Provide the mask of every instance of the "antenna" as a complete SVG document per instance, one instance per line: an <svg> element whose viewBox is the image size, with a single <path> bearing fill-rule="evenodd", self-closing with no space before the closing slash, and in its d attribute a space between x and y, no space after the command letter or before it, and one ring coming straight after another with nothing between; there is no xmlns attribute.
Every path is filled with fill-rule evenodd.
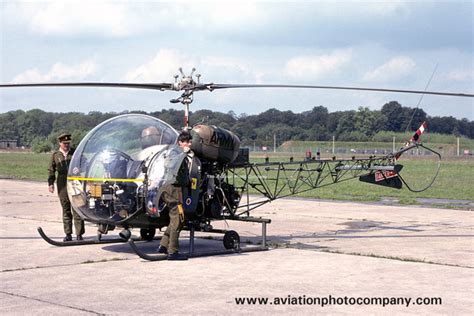
<svg viewBox="0 0 474 316"><path fill-rule="evenodd" d="M425 94L423 94L425 93L421 94L420 98L407 125L405 132L407 132L417 111L420 104ZM437 63L425 87L424 91L427 91L429 84L430 86L431 81L433 78L438 66L438 63Z"/></svg>

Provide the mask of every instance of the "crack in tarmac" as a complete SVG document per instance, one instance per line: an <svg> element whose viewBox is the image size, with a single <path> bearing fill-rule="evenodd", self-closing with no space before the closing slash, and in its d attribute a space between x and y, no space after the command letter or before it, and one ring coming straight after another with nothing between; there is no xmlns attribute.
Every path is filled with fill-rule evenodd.
<svg viewBox="0 0 474 316"><path fill-rule="evenodd" d="M405 262L410 263L418 263L434 265L453 267L461 268L474 269L474 267L462 265L445 263L426 261L414 258L408 258L388 256L378 255L373 254L353 253L347 253L342 251L338 251L321 249L322 250L313 250L311 251L316 251L334 254L338 254L355 256L368 257L382 259L392 260ZM301 249L304 250L310 250L312 249Z"/></svg>
<svg viewBox="0 0 474 316"><path fill-rule="evenodd" d="M419 263L443 266L474 269L474 267L470 266L461 265L426 261L414 258L407 258L387 256L371 254L355 253L346 252L337 250L333 250L328 247L324 246L312 245L315 243L281 243L277 242L270 246L269 250L284 249L291 249L336 254L348 255L353 256L370 257L374 258L392 260L406 262ZM1 270L0 273L5 273L41 269L64 267L107 262L116 261L124 261L135 260L139 258L113 258L109 259L103 259L95 261L91 261L75 263L53 265L24 268L11 269ZM15 296L14 294L0 291L0 293L9 294ZM71 307L65 305L55 304L57 305L67 307ZM97 314L101 316L106 314ZM87 311L94 313L93 311Z"/></svg>
<svg viewBox="0 0 474 316"><path fill-rule="evenodd" d="M97 260L93 260L84 262L80 262L63 264L51 265L21 268L9 269L1 270L0 273L3 273L14 272L31 270L42 269L53 268L64 267L81 265L86 264L102 263L106 262L121 261L125 261L138 259L138 257L136 258L114 258Z"/></svg>
<svg viewBox="0 0 474 316"><path fill-rule="evenodd" d="M0 215L0 218L5 218L16 219L27 220L39 222L59 223L62 223L62 221L58 220L47 220L43 219L39 220L35 218L29 218L21 217L13 215L13 216L4 215Z"/></svg>
<svg viewBox="0 0 474 316"><path fill-rule="evenodd" d="M336 250L332 250L328 247L323 246L311 245L314 243L310 243L304 244L300 243L291 244L277 244L277 246L282 246L274 249L281 249L283 248L300 250L320 252L335 254L339 254L355 256L368 257L383 259L393 260L407 262L420 263L436 265L463 268L474 269L474 267L462 265L445 263L434 262L426 261L414 258L408 258L388 256L372 254L355 253L347 252Z"/></svg>
<svg viewBox="0 0 474 316"><path fill-rule="evenodd" d="M105 315L107 314L97 312L95 311L77 307L69 305L61 304L54 302L37 298L27 296L19 294L12 293L0 290L0 293L11 296L16 297L32 300L52 305L57 306L64 307L78 311L87 312L96 315Z"/></svg>
<svg viewBox="0 0 474 316"><path fill-rule="evenodd" d="M350 255L402 261L421 263L473 269L472 266L459 265L446 263L432 262L428 262L420 259L385 256L381 255L357 253L350 253L337 250L333 250L329 247L323 246L318 246L314 245L314 242L304 243L296 242L298 243L284 243L276 241L270 241L268 245L274 249L284 249L284 248L300 250L305 250L329 253ZM0 270L0 273L21 271L38 269L62 267L84 264L98 263L112 261L117 261L132 260L132 258L112 258L93 261L65 264L32 267ZM349 238L372 238L376 237L380 238L401 237L409 237L413 238L422 237L458 237L458 235L432 235L414 236L386 235L384 236L343 236ZM377 228L390 229L399 229L402 227L397 227L381 226L376 224L387 224L388 222L384 223L380 222L368 222L367 224L374 224L374 226L363 227L359 229L355 229L356 232L367 231L367 232ZM41 220L16 216L0 215L0 218L8 218L17 219L40 222L59 223L62 221L54 220ZM445 226L442 228L447 229L452 228L454 229L459 227L451 227L452 223L439 223L432 223L436 227ZM355 222L357 223L361 222L365 224L365 220L359 221L352 219L345 219L350 221L338 225L345 225L349 226ZM404 229L418 231L415 229L407 229L407 227L420 227L421 225L415 221L416 225L409 225ZM337 236L330 236L337 239L344 237L339 235ZM324 237L312 234L311 237ZM353 231L340 230L341 233ZM474 235L468 235L469 237L473 237ZM254 237L258 237L256 233ZM465 227L470 229L470 226Z"/></svg>
<svg viewBox="0 0 474 316"><path fill-rule="evenodd" d="M5 203L6 205L13 204L32 204L41 203L37 201L23 201L19 202L15 201L6 201ZM56 202L57 201L48 200L50 201L45 201L45 202L50 203ZM40 202L42 203L44 203L44 202Z"/></svg>

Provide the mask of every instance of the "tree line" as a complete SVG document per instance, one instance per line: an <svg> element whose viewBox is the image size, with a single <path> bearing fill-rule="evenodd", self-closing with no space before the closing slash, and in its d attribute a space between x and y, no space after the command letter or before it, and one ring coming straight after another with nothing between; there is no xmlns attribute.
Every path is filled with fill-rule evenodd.
<svg viewBox="0 0 474 316"><path fill-rule="evenodd" d="M466 118L458 119L451 116L429 116L424 110L401 106L396 100L385 104L380 110L371 110L367 107L361 107L357 110L329 112L325 106L316 106L309 111L298 113L290 111L282 111L272 108L264 112L254 115L241 114L237 115L232 111L225 113L208 110L200 110L191 112L191 124L201 123L218 126L232 131L239 136L244 146L259 145L272 145L274 135L280 140L299 140L324 141L331 140L334 135L338 141L371 141L374 135L382 131L391 132L415 131L426 119L428 126L428 131L432 133L449 134L474 138L474 121L470 121ZM179 130L182 126L184 111L169 109L147 113L143 111L123 112L119 113L111 112L105 113L93 111L86 114L77 112L61 113L47 112L37 109L27 111L17 110L0 114L0 140L16 140L19 146L32 147L36 152L48 151L55 147L57 142L56 138L60 133L67 131L71 133L73 138L73 145L77 145L80 140L94 127L104 121L119 114L134 113L146 114L159 118Z"/></svg>

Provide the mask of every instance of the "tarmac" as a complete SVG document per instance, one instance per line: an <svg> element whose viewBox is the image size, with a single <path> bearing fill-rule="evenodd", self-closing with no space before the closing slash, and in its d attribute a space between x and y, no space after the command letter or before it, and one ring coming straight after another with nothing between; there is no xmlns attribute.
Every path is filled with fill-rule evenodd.
<svg viewBox="0 0 474 316"><path fill-rule="evenodd" d="M472 315L474 310L474 219L472 211L411 206L389 206L377 204L293 199L281 199L265 205L255 211L252 215L273 220L267 227L267 240L271 249L266 251L192 258L186 261L145 261L134 254L127 243L65 247L55 247L45 242L38 234L37 227L42 227L46 234L57 241L63 238L61 211L57 195L48 193L46 183L0 179L0 315L118 315L175 314L368 314L441 314ZM212 224L217 228L226 228L238 231L243 246L255 246L261 239L261 224L221 221ZM196 251L223 250L222 235L197 233ZM136 245L148 254L154 254L159 241L139 241ZM96 239L96 226L86 224L86 239ZM182 232L180 241L183 251L188 247L188 232ZM118 229L108 234L118 235ZM136 228L131 234L140 234Z"/></svg>

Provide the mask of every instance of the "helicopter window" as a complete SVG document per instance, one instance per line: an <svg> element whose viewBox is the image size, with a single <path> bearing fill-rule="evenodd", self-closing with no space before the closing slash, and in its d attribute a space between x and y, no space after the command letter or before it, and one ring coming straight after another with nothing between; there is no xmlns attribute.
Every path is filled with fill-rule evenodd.
<svg viewBox="0 0 474 316"><path fill-rule="evenodd" d="M177 138L174 133L175 132L169 129L166 129L163 134L163 135L162 139L161 144L174 144L177 142Z"/></svg>
<svg viewBox="0 0 474 316"><path fill-rule="evenodd" d="M95 155L91 161L89 169L88 177L99 178L97 177L106 178L127 178L127 169L128 163L133 161L129 156L122 152L117 150L112 150L108 149L101 152Z"/></svg>
<svg viewBox="0 0 474 316"><path fill-rule="evenodd" d="M165 172L164 163L164 157L166 157L166 150L163 150L154 157L153 158L150 163L148 173L148 177L150 181L150 188L158 187L159 186L163 184Z"/></svg>
<svg viewBox="0 0 474 316"><path fill-rule="evenodd" d="M142 164L143 166L143 161L139 160L140 161L130 161L129 165L128 163L127 172L128 178L132 179L133 178L137 178L142 171L141 170Z"/></svg>
<svg viewBox="0 0 474 316"><path fill-rule="evenodd" d="M166 147L156 155L152 159L149 165L149 170L148 177L151 181L151 187L160 186L166 183L170 184L176 182L176 176L184 158L187 156L178 145L172 145Z"/></svg>
<svg viewBox="0 0 474 316"><path fill-rule="evenodd" d="M107 120L88 133L77 147L69 168L68 179L68 185L71 189L71 202L75 210L89 218L99 220L109 220L118 216L122 219L133 215L137 208L137 195L143 181L142 165L164 148L177 142L178 132L168 124L152 116L137 114L125 114ZM143 130L151 127L160 137L149 147L144 149L141 138ZM154 179L163 179L164 175L157 163L154 173L158 175ZM98 190L100 186L100 195Z"/></svg>
<svg viewBox="0 0 474 316"><path fill-rule="evenodd" d="M163 131L162 129L155 126L150 126L146 128L141 132L141 138L140 140L142 150L155 145L159 145L162 143L163 135Z"/></svg>
<svg viewBox="0 0 474 316"><path fill-rule="evenodd" d="M129 114L113 118L103 123L90 132L84 139L79 148L83 155L91 154L92 155L105 149L110 148L121 151L131 156L150 146L159 145L175 144L177 140L178 132L168 124L153 117L135 114Z"/></svg>

